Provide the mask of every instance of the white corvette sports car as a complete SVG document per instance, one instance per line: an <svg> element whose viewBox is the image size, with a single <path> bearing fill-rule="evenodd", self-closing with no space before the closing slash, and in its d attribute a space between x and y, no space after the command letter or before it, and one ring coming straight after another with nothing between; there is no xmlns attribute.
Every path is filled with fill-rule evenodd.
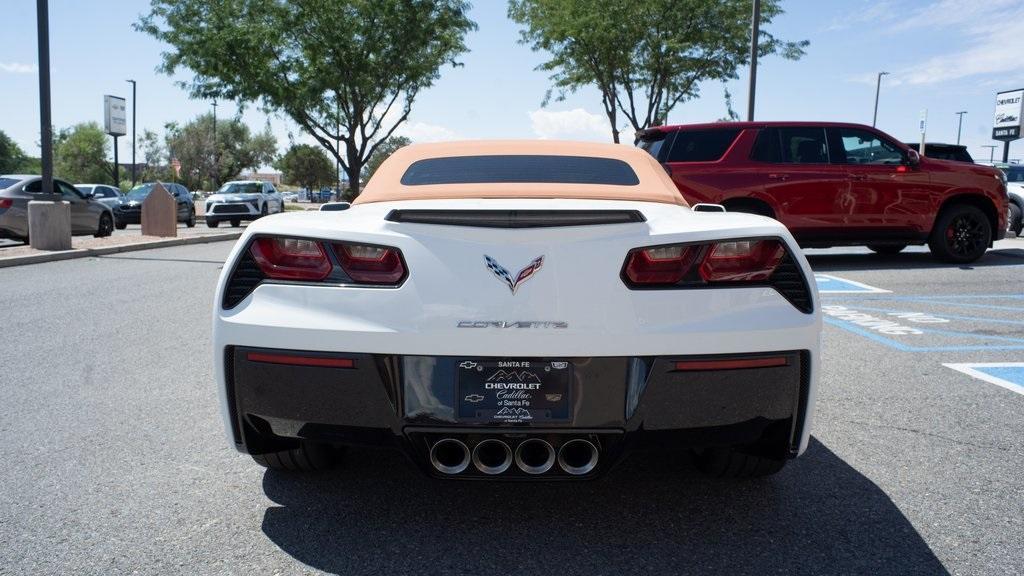
<svg viewBox="0 0 1024 576"><path fill-rule="evenodd" d="M429 474L444 478L577 479L599 476L631 449L650 446L692 450L697 467L717 475L746 476L772 474L807 447L813 412L821 326L817 294L809 266L786 229L775 220L748 214L691 211L661 166L644 151L620 145L537 141L483 141L409 146L398 151L383 164L348 211L304 212L267 217L249 226L229 256L217 288L213 328L214 362L224 422L231 444L266 466L297 471L332 466L345 444L380 445L402 449Z"/></svg>

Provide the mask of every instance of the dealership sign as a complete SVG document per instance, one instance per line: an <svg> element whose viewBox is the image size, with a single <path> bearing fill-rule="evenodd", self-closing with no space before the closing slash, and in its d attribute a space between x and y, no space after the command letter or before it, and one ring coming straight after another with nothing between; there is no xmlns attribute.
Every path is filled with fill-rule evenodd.
<svg viewBox="0 0 1024 576"><path fill-rule="evenodd" d="M126 108L125 99L120 97L104 95L104 123L105 131L108 135L115 136L122 136L126 134Z"/></svg>
<svg viewBox="0 0 1024 576"><path fill-rule="evenodd" d="M1009 141L1021 138L1022 117L1024 117L1024 89L1013 90L996 94L996 102L992 138L996 140Z"/></svg>

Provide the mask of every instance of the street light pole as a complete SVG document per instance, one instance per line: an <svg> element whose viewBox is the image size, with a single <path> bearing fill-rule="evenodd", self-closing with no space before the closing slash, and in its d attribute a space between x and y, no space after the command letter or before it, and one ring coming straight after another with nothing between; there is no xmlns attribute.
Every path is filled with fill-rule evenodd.
<svg viewBox="0 0 1024 576"><path fill-rule="evenodd" d="M751 44L750 53L751 67L749 81L747 121L754 121L757 65L759 33L760 7L760 0L753 0L753 7L751 29Z"/></svg>
<svg viewBox="0 0 1024 576"><path fill-rule="evenodd" d="M41 191L43 196L38 199L57 201L61 199L54 194L53 173L53 143L51 111L50 67L49 44L48 9L48 0L37 0L37 20L40 106L41 138L41 162L42 174Z"/></svg>
<svg viewBox="0 0 1024 576"><path fill-rule="evenodd" d="M214 162L212 182L214 191L220 188L217 181L219 178L219 156L217 146L217 137L216 133L217 127L217 116L216 112L218 104L216 100L213 100L212 104L213 110L213 148Z"/></svg>
<svg viewBox="0 0 1024 576"><path fill-rule="evenodd" d="M955 113L958 117L958 127L957 140L956 142L959 146L961 138L962 122L963 115L967 113L967 111L960 111Z"/></svg>
<svg viewBox="0 0 1024 576"><path fill-rule="evenodd" d="M873 119L872 123L872 127L876 127L880 89L880 85L881 79L883 75L888 75L888 72L883 71L878 73L877 77L876 88L876 93L875 98Z"/></svg>
<svg viewBox="0 0 1024 576"><path fill-rule="evenodd" d="M132 79L125 80L132 84L132 99L133 103L132 118L133 129L132 140L132 187L134 188L137 180L136 155L136 135L137 131L136 114L136 81ZM115 185L119 186L120 182Z"/></svg>

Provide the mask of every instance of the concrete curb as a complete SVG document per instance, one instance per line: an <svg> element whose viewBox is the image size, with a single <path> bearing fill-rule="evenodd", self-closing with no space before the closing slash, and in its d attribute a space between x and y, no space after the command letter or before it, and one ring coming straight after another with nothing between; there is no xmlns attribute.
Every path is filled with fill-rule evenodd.
<svg viewBox="0 0 1024 576"><path fill-rule="evenodd" d="M241 237L242 231L228 233L158 240L122 245L68 250L21 256L6 257L0 258L0 268L65 260L88 257L100 256L127 252L188 245L209 243L223 241L236 240Z"/></svg>

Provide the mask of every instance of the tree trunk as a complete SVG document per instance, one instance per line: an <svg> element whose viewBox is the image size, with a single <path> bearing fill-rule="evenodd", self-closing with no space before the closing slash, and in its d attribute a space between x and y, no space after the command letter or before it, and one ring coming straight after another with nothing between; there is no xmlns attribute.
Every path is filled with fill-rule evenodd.
<svg viewBox="0 0 1024 576"><path fill-rule="evenodd" d="M358 196L361 190L360 183L360 175L363 165L363 161L353 140L345 141L346 147L347 165L346 174L349 180L349 195L353 200Z"/></svg>

